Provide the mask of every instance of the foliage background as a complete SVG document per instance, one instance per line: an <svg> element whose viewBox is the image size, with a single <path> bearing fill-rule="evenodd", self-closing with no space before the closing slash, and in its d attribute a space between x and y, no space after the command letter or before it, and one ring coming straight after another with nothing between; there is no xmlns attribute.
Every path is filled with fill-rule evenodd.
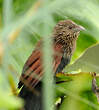
<svg viewBox="0 0 99 110"><path fill-rule="evenodd" d="M69 70L72 74L74 70L77 72L77 71L86 72L86 71L93 72L99 72L99 58L98 60L99 51L98 53L99 48L98 44L99 38L99 0L75 0L77 1L71 0L0 0L0 34L1 32L0 41L0 109L14 109L19 108L23 105L21 100L11 94L16 92L16 91L18 80L22 70L22 68L26 60L32 51L34 49L37 42L41 37L50 35L52 30L52 29L58 21L66 19L71 19L77 23L85 27L87 31L81 32L81 33L77 41L77 48L75 53L72 58L71 64L75 62L75 59L77 63L77 58L81 58L80 63L76 64L76 66L71 65L64 70L65 72ZM92 80L93 79L88 77L89 81L89 82L86 81L82 79L83 83L79 85L80 87L84 89L79 89L76 85L79 81L76 79L80 79L78 78L74 78L72 83L70 82L69 82L65 84L56 85L57 89L57 97L61 96L59 94L64 95L61 93L68 94L68 92L70 97L69 97L64 100L64 103L60 109L64 110L67 108L68 110L73 109L77 110L80 109L98 109L98 107L95 95L92 93L91 88L91 83L89 84ZM49 44L48 37L44 37L47 43L45 43L45 47L44 52L46 58L49 58L48 69L48 73L50 73L50 67L51 67L49 62L51 58L50 57L50 49L48 53ZM90 48L91 54L90 53L88 49L88 52L87 57L81 57L80 57L88 47L92 46L94 44L93 48ZM71 85L77 89L76 93L71 86ZM83 101L83 98L90 102L88 103ZM51 95L53 91L49 90L48 94L50 94ZM72 95L74 94L77 93L76 99ZM47 109L47 110L52 110L52 108L50 109L50 104ZM94 49L94 47L97 43L97 49ZM61 78L67 80L68 78L66 77ZM80 85L88 86L84 88ZM68 88L70 92L71 90L71 95L68 91ZM79 100L78 96L80 96L80 102ZM92 55L92 52L94 52L94 55ZM82 66L83 64L83 69L81 68ZM74 69L72 69L72 66L73 66ZM78 82L74 82L77 80ZM95 104L97 105L93 105L93 103ZM53 76L48 75L51 77ZM49 87L52 87L52 83L51 86ZM59 91L62 90L64 91Z"/></svg>

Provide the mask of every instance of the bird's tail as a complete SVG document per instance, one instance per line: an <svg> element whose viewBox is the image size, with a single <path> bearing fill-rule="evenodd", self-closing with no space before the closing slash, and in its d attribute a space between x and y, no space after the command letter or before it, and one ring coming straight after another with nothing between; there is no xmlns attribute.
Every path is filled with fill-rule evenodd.
<svg viewBox="0 0 99 110"><path fill-rule="evenodd" d="M20 96L23 100L24 98L25 103L24 108L24 110L42 110L42 99L41 95L42 97L41 93L42 95L41 88L41 83L37 84L36 88L35 86L37 92L38 90L39 94L38 95L29 90L27 87L23 86L19 94L19 98Z"/></svg>

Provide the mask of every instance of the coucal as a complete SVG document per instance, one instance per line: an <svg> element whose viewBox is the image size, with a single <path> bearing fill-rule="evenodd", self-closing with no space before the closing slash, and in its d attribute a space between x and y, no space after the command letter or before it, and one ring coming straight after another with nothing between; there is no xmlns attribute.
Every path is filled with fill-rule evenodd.
<svg viewBox="0 0 99 110"><path fill-rule="evenodd" d="M19 96L25 100L25 103L24 110L43 110L42 103L42 84L41 80L43 76L42 58L42 40L40 40L37 44L36 48L33 51L31 55L26 62L23 68L22 74L20 78L20 80L18 84L18 88L21 88L21 90L19 94ZM72 21L70 20L62 20L64 21L60 21L54 28L53 33L51 37L53 41L53 50L54 52L53 57L54 61L53 62L53 66L55 74L61 72L64 68L70 61L72 55L76 47L76 41L78 37L81 30L85 30L84 29L83 27L78 25ZM40 94L37 94L38 93Z"/></svg>

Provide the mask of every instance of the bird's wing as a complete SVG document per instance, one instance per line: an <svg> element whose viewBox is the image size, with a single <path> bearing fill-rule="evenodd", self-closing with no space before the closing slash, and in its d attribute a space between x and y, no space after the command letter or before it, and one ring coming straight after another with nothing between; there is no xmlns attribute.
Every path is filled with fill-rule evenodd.
<svg viewBox="0 0 99 110"><path fill-rule="evenodd" d="M42 78L43 71L42 66L42 56L41 47L39 50L38 47L40 47L40 42L37 47L32 53L31 55L26 62L24 66L22 74L20 78L20 81L18 85L18 88L20 88L23 84L30 87L34 88ZM62 57L62 46L58 44L57 43L54 47L54 63L53 68L54 66L54 71L56 71L61 61Z"/></svg>

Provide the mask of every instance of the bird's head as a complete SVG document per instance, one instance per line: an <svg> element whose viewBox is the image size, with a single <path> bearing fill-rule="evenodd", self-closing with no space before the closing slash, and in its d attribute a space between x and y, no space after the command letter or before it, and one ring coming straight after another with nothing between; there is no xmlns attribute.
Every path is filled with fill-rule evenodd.
<svg viewBox="0 0 99 110"><path fill-rule="evenodd" d="M70 20L64 20L62 21L61 21L57 24L56 25L54 29L54 35L57 39L57 37L63 39L63 40L68 39L66 40L70 39L74 39L72 38L77 39L78 35L79 35L80 31L85 30L85 28L79 25L78 25L72 21Z"/></svg>

